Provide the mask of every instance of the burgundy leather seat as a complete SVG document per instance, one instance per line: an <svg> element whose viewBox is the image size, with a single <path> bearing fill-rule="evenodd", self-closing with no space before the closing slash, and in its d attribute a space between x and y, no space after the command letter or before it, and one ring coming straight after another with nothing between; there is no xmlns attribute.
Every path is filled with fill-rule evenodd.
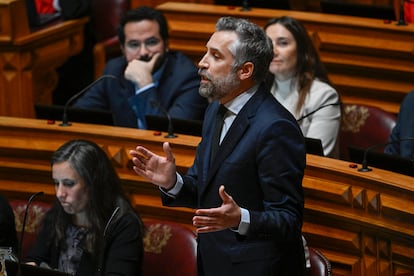
<svg viewBox="0 0 414 276"><path fill-rule="evenodd" d="M196 234L189 228L175 222L150 219L144 219L144 224L146 229L146 233L144 239L144 247L143 276L147 276L168 275L173 276L178 275L193 276L197 276L197 259L196 255L197 249Z"/></svg>
<svg viewBox="0 0 414 276"><path fill-rule="evenodd" d="M351 145L363 148L367 148L373 145L387 142L391 132L396 123L396 116L377 107L367 105L355 104L343 104L342 109L342 119L341 128L339 136L340 150L340 159L350 161L348 150L348 146ZM377 151L383 151L383 147L379 147Z"/></svg>
<svg viewBox="0 0 414 276"><path fill-rule="evenodd" d="M311 247L307 247L309 248L310 258L311 267L308 271L308 275L311 276L331 276L332 274L332 270L330 262L323 254L323 253L316 249Z"/></svg>
<svg viewBox="0 0 414 276"><path fill-rule="evenodd" d="M33 201L30 205L28 210L28 214L26 220L25 231L23 239L22 250L22 257L26 256L36 240L37 232L38 228L43 217L47 211L51 208L51 204L43 202L37 201ZM26 209L27 201L18 199L10 199L9 201L14 213L16 226L16 230L18 235L19 243L20 241L23 221L24 219L24 214Z"/></svg>

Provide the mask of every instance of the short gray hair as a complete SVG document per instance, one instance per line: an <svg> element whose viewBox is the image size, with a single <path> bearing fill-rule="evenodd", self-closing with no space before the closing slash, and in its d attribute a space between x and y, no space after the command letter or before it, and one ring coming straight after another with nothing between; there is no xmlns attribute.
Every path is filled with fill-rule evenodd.
<svg viewBox="0 0 414 276"><path fill-rule="evenodd" d="M257 83L261 82L265 77L269 69L270 62L273 58L273 46L271 40L259 26L245 19L230 17L221 17L216 24L216 31L228 31L235 32L238 38L236 42L231 45L230 50L233 55L235 60L233 66L234 70L238 68L246 62L252 62L254 65L254 69L252 77L256 84Z"/></svg>

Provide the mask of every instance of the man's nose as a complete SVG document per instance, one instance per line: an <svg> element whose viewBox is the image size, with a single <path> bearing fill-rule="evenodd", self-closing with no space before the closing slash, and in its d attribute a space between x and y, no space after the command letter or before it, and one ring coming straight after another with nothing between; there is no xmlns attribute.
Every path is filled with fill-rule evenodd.
<svg viewBox="0 0 414 276"><path fill-rule="evenodd" d="M142 44L140 48L139 46L138 53L139 57L148 56L150 52L145 45L146 44Z"/></svg>
<svg viewBox="0 0 414 276"><path fill-rule="evenodd" d="M198 64L198 68L207 68L208 65L205 59L205 56L203 56L201 60L200 60Z"/></svg>

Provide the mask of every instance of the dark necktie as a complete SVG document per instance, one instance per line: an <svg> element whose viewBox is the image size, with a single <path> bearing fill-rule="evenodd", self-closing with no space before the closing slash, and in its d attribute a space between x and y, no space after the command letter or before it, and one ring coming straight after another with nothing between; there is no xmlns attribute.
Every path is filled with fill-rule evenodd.
<svg viewBox="0 0 414 276"><path fill-rule="evenodd" d="M211 155L210 164L212 163L216 155L220 142L220 138L223 125L224 121L224 117L227 111L227 108L223 105L221 104L216 115L215 129L214 130L212 138L212 148Z"/></svg>

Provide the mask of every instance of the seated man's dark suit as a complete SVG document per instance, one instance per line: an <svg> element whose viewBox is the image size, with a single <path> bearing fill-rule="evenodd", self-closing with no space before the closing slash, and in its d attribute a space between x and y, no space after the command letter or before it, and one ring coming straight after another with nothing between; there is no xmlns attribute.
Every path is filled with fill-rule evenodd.
<svg viewBox="0 0 414 276"><path fill-rule="evenodd" d="M247 209L250 213L250 225L247 235L241 235L230 229L215 232L198 234L198 264L205 275L225 276L232 275L245 276L258 275L304 275L305 260L301 234L304 199L302 186L305 164L305 155L304 139L300 129L292 115L262 86L258 90L239 112L219 147L216 157L210 166L210 155L215 118L218 108L218 102L213 102L207 110L204 122L202 140L197 149L194 164L183 178L184 185L175 198L162 193L163 204L170 206L185 206L195 208L209 208L220 207L222 203L219 193L219 186L224 185L226 191L240 207Z"/></svg>
<svg viewBox="0 0 414 276"><path fill-rule="evenodd" d="M175 118L197 120L203 120L205 109L208 103L206 99L200 96L198 91L200 82L200 78L197 69L192 61L181 53L169 51L165 54L167 58L163 72L157 87L153 87L135 96L135 85L124 78L124 72L127 65L124 55L109 61L104 71L103 75L113 75L118 77L120 82L110 78L104 79L97 83L78 100L73 106L77 108L96 109L111 111L114 119L114 125L128 127L137 128L137 114L166 116L161 111L159 107L151 104L151 101L156 101L168 111L171 117ZM125 87L121 87L121 82Z"/></svg>
<svg viewBox="0 0 414 276"><path fill-rule="evenodd" d="M400 109L397 122L391 133L390 138L390 142L394 142L386 146L385 151L387 153L400 155L400 156L414 160L414 140L400 141L401 139L408 138L414 138L414 91L411 91L404 99L400 107Z"/></svg>
<svg viewBox="0 0 414 276"><path fill-rule="evenodd" d="M12 208L7 200L4 196L0 194L0 247L12 247L14 254L18 255L17 254L18 246L18 241L15 222L15 217Z"/></svg>

